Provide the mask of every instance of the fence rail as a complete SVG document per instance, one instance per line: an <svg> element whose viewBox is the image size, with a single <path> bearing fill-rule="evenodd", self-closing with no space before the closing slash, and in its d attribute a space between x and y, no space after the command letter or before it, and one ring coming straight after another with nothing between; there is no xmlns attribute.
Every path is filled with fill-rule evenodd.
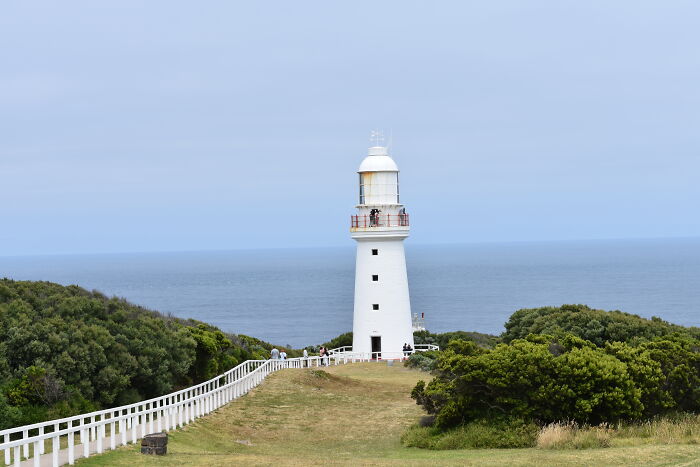
<svg viewBox="0 0 700 467"><path fill-rule="evenodd" d="M66 464L73 464L77 458L88 457L94 453L99 454L130 442L135 443L147 434L179 428L245 394L258 385L272 372L286 368L302 368L351 363L363 361L401 359L407 356L404 352L354 353L351 346L329 350L330 356L320 357L294 358L283 360L248 360L221 375L199 384L163 396L132 404L0 431L0 451L4 451L4 464L17 466L30 465L29 460L33 460L33 466L50 465L56 467ZM437 349L437 346L416 346L416 351ZM50 442L51 452L47 454L46 441ZM63 439L68 448L61 450ZM76 446L76 435L80 442Z"/></svg>

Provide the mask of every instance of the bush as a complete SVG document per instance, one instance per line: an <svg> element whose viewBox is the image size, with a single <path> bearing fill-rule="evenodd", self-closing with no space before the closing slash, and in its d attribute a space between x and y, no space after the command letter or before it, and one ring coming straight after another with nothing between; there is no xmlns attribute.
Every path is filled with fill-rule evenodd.
<svg viewBox="0 0 700 467"><path fill-rule="evenodd" d="M644 319L639 316L618 311L608 311L592 309L585 305L563 305L559 307L545 307L530 309L521 309L512 314L505 326L506 330L501 336L504 342L510 342L516 339L522 339L531 334L545 334L560 337L566 334L571 334L594 343L597 346L603 346L607 342L619 342L636 343L676 334L682 334L695 339L700 339L700 328L694 327L685 327L669 323L658 318Z"/></svg>
<svg viewBox="0 0 700 467"><path fill-rule="evenodd" d="M478 420L444 431L437 428L415 426L408 429L402 436L401 441L405 446L436 450L466 449L507 448L522 448L534 446L539 427L533 423L528 423L521 420L505 420Z"/></svg>
<svg viewBox="0 0 700 467"><path fill-rule="evenodd" d="M408 359L404 362L404 366L417 369L424 371L429 372L434 370L437 362L437 357L440 352L434 351L428 351L424 352L417 352L410 355Z"/></svg>
<svg viewBox="0 0 700 467"><path fill-rule="evenodd" d="M411 395L428 413L436 415L436 426L443 429L458 426L476 420L503 416L548 423L566 420L597 425L604 422L612 423L622 420L638 420L676 411L700 412L700 355L698 342L688 338L654 341L635 347L622 343L600 348L571 334L559 339L540 335L501 344L490 350L482 349L472 342L452 341L437 359L437 375L430 383L418 382Z"/></svg>
<svg viewBox="0 0 700 467"><path fill-rule="evenodd" d="M427 331L418 331L414 332L414 344L430 344L437 345L442 349L446 348L450 341L457 340L471 341L483 348L492 348L500 342L500 338L493 335L475 332L457 331L449 332L438 334Z"/></svg>

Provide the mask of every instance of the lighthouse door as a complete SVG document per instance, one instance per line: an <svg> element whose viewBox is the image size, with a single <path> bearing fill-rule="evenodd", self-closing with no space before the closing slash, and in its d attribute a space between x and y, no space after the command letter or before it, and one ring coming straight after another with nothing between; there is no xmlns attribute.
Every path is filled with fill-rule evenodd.
<svg viewBox="0 0 700 467"><path fill-rule="evenodd" d="M381 336L371 336L371 350L373 355L372 356L373 359L377 359L381 358Z"/></svg>

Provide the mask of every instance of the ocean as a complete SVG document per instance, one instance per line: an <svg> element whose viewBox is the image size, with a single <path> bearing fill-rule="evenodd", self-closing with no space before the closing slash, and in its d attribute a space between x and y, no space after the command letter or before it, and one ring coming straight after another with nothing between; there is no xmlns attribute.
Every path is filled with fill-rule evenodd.
<svg viewBox="0 0 700 467"><path fill-rule="evenodd" d="M412 312L425 313L427 328L434 332L462 330L499 334L510 315L519 308L578 303L609 310L615 309L647 317L656 316L674 323L691 326L700 326L700 239L619 240L562 242L496 243L450 245L412 245L409 238L406 248ZM20 280L44 280L80 286L125 298L134 303L183 318L192 318L213 324L228 332L247 334L281 345L298 347L320 343L352 329L355 245L342 248L251 250L225 251L0 257L0 276Z"/></svg>

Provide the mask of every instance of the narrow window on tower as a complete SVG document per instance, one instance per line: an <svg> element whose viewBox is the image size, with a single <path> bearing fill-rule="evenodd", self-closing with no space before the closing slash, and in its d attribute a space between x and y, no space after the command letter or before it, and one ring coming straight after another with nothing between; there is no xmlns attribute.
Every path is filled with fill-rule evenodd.
<svg viewBox="0 0 700 467"><path fill-rule="evenodd" d="M397 172L396 177L396 191L397 191L396 195L396 199L397 203L400 203L399 183L399 175Z"/></svg>
<svg viewBox="0 0 700 467"><path fill-rule="evenodd" d="M372 281L377 281L379 280L379 276L377 275L372 275Z"/></svg>
<svg viewBox="0 0 700 467"><path fill-rule="evenodd" d="M378 311L379 309L379 304L374 304L373 303L372 308L374 311Z"/></svg>
<svg viewBox="0 0 700 467"><path fill-rule="evenodd" d="M365 200L364 187L363 178L362 174L359 174L359 204L365 204Z"/></svg>
<svg viewBox="0 0 700 467"><path fill-rule="evenodd" d="M372 255L378 255L378 249L372 249Z"/></svg>

